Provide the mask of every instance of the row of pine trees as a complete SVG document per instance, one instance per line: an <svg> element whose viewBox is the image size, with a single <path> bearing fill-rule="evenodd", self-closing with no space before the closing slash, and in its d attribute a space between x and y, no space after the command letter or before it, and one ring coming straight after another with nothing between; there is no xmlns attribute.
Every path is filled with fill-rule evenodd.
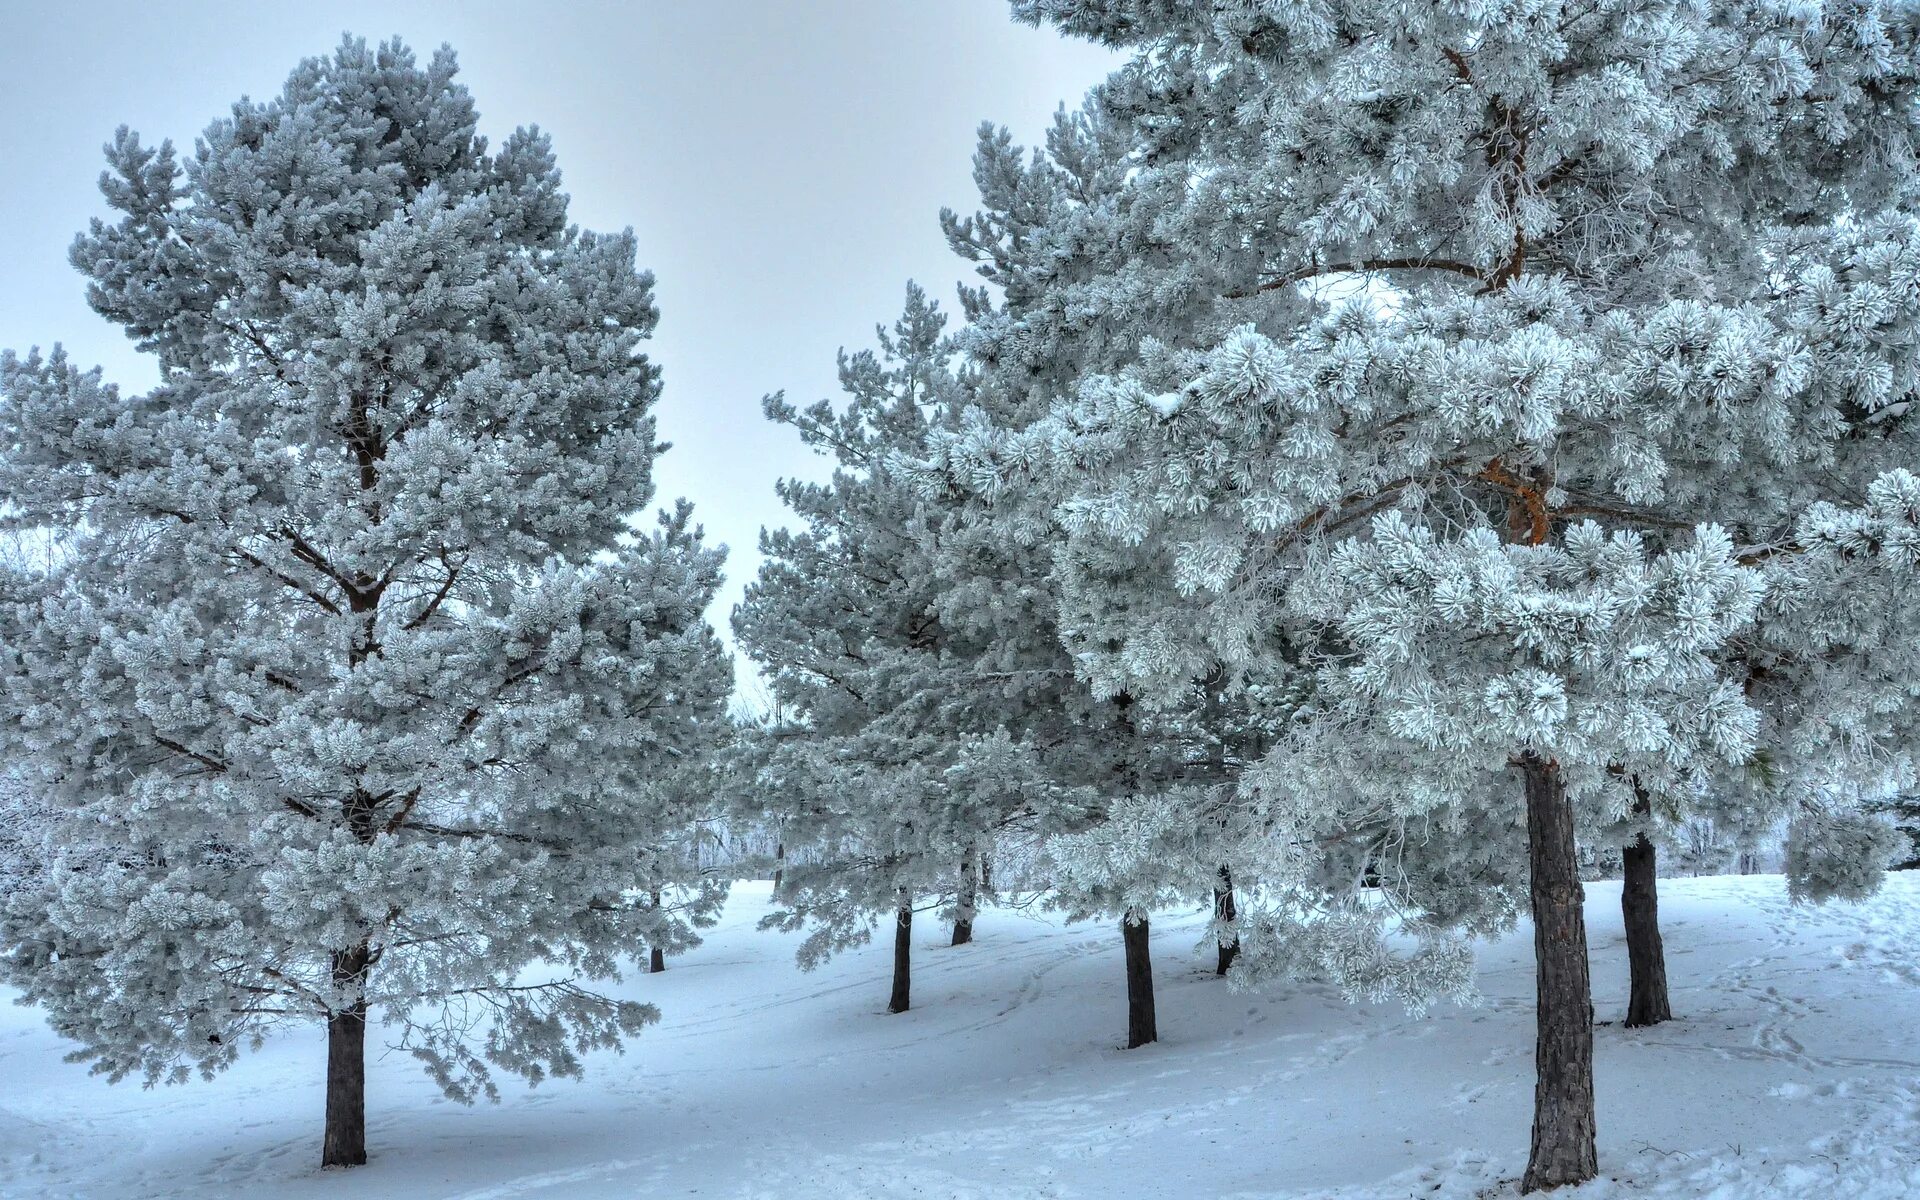
<svg viewBox="0 0 1920 1200"><path fill-rule="evenodd" d="M74 243L92 304L159 361L159 387L128 396L58 353L0 360L0 488L19 552L0 576L0 751L18 774L0 929L6 975L106 1074L170 1082L217 1071L273 1027L321 1020L329 1038L325 1164L365 1162L364 1051L372 1019L458 1099L495 1094L495 1075L566 1076L658 1015L595 986L644 953L656 970L716 915L726 884L699 864L714 822L764 829L780 846L770 927L804 931L802 967L885 930L896 948L890 1010L909 1007L914 919L930 913L966 943L980 907L1018 888L1121 933L1131 1047L1155 1040L1149 913L1206 905L1219 973L1245 986L1308 976L1416 1006L1471 993L1471 942L1531 917L1538 974L1536 1114L1523 1190L1577 1183L1598 1173L1583 860L1620 854L1634 1027L1671 1016L1657 915L1657 848L1688 821L1785 836L1789 887L1802 899L1867 895L1902 842L1868 807L1908 781L1920 622L1906 595L1920 556L1913 399L1920 359L1920 29L1908 5L1620 0L1493 6L1016 0L1014 16L1124 51L1125 62L1033 150L984 127L973 164L979 203L940 224L981 280L958 294L958 327L917 287L871 349L841 356L839 401L764 406L832 466L828 480L780 484L792 527L769 531L731 632L767 686L762 711L729 720L727 656L704 618L722 569L681 501L648 526L659 375L639 349L658 317L631 238L572 227L549 143L533 129L488 146L451 56L351 41L210 126L188 156L119 133L101 186L113 211Z"/></svg>

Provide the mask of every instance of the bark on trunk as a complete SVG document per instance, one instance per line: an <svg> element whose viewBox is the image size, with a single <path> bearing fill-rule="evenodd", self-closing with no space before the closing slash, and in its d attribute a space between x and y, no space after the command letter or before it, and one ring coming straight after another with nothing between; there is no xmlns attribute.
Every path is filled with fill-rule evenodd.
<svg viewBox="0 0 1920 1200"><path fill-rule="evenodd" d="M1630 965L1630 997L1625 1024L1628 1028L1656 1025L1672 1018L1657 904L1657 858L1654 846L1643 832L1623 852L1622 907ZM1636 785L1635 814L1645 817L1651 813L1650 798Z"/></svg>
<svg viewBox="0 0 1920 1200"><path fill-rule="evenodd" d="M666 968L663 948L657 944L650 946L650 954L649 973L657 973L664 972ZM654 909L658 910L662 904L662 896L660 890L656 889L651 892L651 899Z"/></svg>
<svg viewBox="0 0 1920 1200"><path fill-rule="evenodd" d="M365 1042L367 1007L364 1000L357 1000L328 1018L328 1058L322 1167L350 1167L367 1163L365 1128ZM335 953L332 968L336 985L357 994L364 983L372 957L366 944L351 950Z"/></svg>
<svg viewBox="0 0 1920 1200"><path fill-rule="evenodd" d="M909 894L902 889L896 920L892 989L888 1009L891 1014L908 1011L910 1004L910 974L912 907Z"/></svg>
<svg viewBox="0 0 1920 1200"><path fill-rule="evenodd" d="M1135 1048L1158 1040L1149 945L1149 922L1144 914L1128 913L1122 920L1128 1004L1128 1049Z"/></svg>
<svg viewBox="0 0 1920 1200"><path fill-rule="evenodd" d="M951 945L957 946L969 943L972 939L973 923L977 904L976 857L975 852L969 849L963 857L960 869L960 879L955 922L953 928Z"/></svg>
<svg viewBox="0 0 1920 1200"><path fill-rule="evenodd" d="M1529 1192L1582 1182L1597 1175L1592 1054L1592 998L1572 808L1558 764L1529 752L1521 758L1527 805L1531 905L1535 937L1537 997L1536 1091L1530 1155L1521 1190Z"/></svg>
<svg viewBox="0 0 1920 1200"><path fill-rule="evenodd" d="M1229 925L1237 919L1237 906L1230 868L1224 864L1219 867L1215 893L1214 915L1217 924ZM1218 956L1216 976L1225 976L1240 952L1237 932L1220 936L1217 940Z"/></svg>
<svg viewBox="0 0 1920 1200"><path fill-rule="evenodd" d="M776 867L773 873L771 897L771 902L777 902L780 896L782 886L784 870L784 841L777 843L775 857Z"/></svg>
<svg viewBox="0 0 1920 1200"><path fill-rule="evenodd" d="M992 860L989 854L982 852L980 856L980 886L991 894L992 886Z"/></svg>

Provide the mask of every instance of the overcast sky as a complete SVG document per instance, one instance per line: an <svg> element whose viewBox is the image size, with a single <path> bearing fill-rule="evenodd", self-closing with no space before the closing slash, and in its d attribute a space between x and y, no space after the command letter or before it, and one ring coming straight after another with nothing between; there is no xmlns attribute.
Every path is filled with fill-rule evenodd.
<svg viewBox="0 0 1920 1200"><path fill-rule="evenodd" d="M576 222L593 229L635 228L642 264L656 272L662 320L650 352L665 371L661 434L675 445L657 469L661 500L688 495L712 538L731 547L727 588L712 614L721 625L755 568L757 530L784 520L772 487L777 476L820 472L790 432L761 418L760 396L781 388L799 402L835 395L834 351L870 345L874 325L898 314L906 279L917 279L951 311L954 285L971 269L947 251L935 220L940 206L972 210L971 151L982 119L1009 126L1027 144L1039 138L1058 102L1075 101L1115 63L1103 50L1011 22L1000 0L652 0L628 4L380 3L10 3L0 79L0 348L64 343L78 363L103 365L110 380L144 389L156 375L119 332L89 311L66 249L89 217L106 213L97 191L102 145L123 122L152 142L169 137L183 147L240 96L272 96L299 59L331 51L344 31L375 40L399 34L425 59L443 41L455 48L490 142L525 123L551 132Z"/></svg>

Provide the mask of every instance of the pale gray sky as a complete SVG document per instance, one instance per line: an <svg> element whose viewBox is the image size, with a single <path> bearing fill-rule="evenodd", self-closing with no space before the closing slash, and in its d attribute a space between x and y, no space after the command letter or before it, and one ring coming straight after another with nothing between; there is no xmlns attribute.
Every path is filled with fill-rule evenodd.
<svg viewBox="0 0 1920 1200"><path fill-rule="evenodd" d="M551 132L577 223L595 229L636 228L642 264L656 272L662 321L650 352L665 370L661 433L675 445L657 470L661 499L689 495L712 538L731 546L727 588L713 614L721 626L755 567L758 528L783 522L773 480L819 470L790 433L761 419L759 397L782 387L799 402L835 395L834 351L870 345L873 325L897 314L907 278L917 279L946 306L970 267L948 253L935 221L941 205L971 210L970 157L978 122L992 119L1032 144L1060 101L1076 102L1116 61L1102 50L1011 22L1000 0L653 0L637 3L350 2L303 5L179 0L169 3L8 0L0 105L0 347L65 344L77 362L100 365L122 386L150 387L154 373L118 331L89 311L66 249L88 218L106 212L96 189L101 147L119 123L184 147L238 97L273 95L298 59L331 51L345 30L375 41L398 33L424 58L442 42L453 44L491 141L523 123Z"/></svg>

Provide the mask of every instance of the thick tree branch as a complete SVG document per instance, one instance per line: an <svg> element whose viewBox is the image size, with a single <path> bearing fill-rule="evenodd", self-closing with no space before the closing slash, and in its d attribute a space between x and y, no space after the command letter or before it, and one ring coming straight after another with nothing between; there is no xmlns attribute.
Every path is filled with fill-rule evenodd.
<svg viewBox="0 0 1920 1200"><path fill-rule="evenodd" d="M1259 284L1251 290L1229 293L1226 299L1245 299L1261 293L1291 286L1311 279L1337 274L1352 274L1391 270L1436 271L1462 275L1477 281L1485 281L1487 277L1481 269L1468 263L1422 256L1407 256L1364 259L1327 264L1319 263L1301 267Z"/></svg>

